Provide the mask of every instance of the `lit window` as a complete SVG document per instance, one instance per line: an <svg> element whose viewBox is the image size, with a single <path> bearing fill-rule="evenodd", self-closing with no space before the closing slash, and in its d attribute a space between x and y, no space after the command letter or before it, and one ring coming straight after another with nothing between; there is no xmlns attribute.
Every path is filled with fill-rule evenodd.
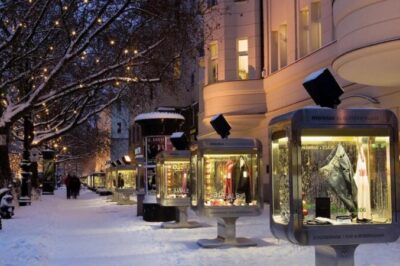
<svg viewBox="0 0 400 266"><path fill-rule="evenodd" d="M321 3L319 2L315 2L311 3L311 15L310 36L310 45L311 51L313 51L321 47L322 46L321 29Z"/></svg>
<svg viewBox="0 0 400 266"><path fill-rule="evenodd" d="M279 67L281 68L287 66L288 62L287 53L287 25L285 24L279 26Z"/></svg>
<svg viewBox="0 0 400 266"><path fill-rule="evenodd" d="M278 40L278 31L272 31L271 34L271 73L276 72L279 68L278 59L279 55L278 53L279 49Z"/></svg>
<svg viewBox="0 0 400 266"><path fill-rule="evenodd" d="M208 81L209 83L213 83L217 81L218 79L218 62L217 64L218 56L218 48L217 43L211 43L209 47L209 62L208 77Z"/></svg>
<svg viewBox="0 0 400 266"><path fill-rule="evenodd" d="M308 9L304 9L300 11L299 22L299 49L300 57L302 57L308 54L309 52L309 11Z"/></svg>
<svg viewBox="0 0 400 266"><path fill-rule="evenodd" d="M248 40L246 39L240 39L242 40L238 40L238 75L239 79L243 80L248 79L248 71L249 67L248 58Z"/></svg>
<svg viewBox="0 0 400 266"><path fill-rule="evenodd" d="M301 57L305 56L311 52L317 50L322 46L321 23L321 5L320 0L316 2L312 2L310 6L300 10L299 17L299 56Z"/></svg>

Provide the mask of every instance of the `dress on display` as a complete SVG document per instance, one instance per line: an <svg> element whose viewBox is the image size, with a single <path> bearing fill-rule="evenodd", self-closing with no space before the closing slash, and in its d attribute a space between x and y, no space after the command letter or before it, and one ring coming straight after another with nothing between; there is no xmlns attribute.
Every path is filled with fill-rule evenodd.
<svg viewBox="0 0 400 266"><path fill-rule="evenodd" d="M362 144L359 148L356 171L354 178L358 191L357 195L358 211L357 218L360 220L369 220L372 218L371 211L370 187L367 171L367 165L363 147Z"/></svg>
<svg viewBox="0 0 400 266"><path fill-rule="evenodd" d="M228 199L232 201L232 202L234 201L233 188L233 184L232 180L234 168L234 163L232 160L228 160L226 164L226 174L224 177L224 185L225 189L224 193L225 195L225 199Z"/></svg>
<svg viewBox="0 0 400 266"><path fill-rule="evenodd" d="M245 199L246 203L250 203L251 202L251 198L250 173L248 165L247 165L244 161L240 163L238 184L237 188L237 192L240 193L244 193L245 195Z"/></svg>

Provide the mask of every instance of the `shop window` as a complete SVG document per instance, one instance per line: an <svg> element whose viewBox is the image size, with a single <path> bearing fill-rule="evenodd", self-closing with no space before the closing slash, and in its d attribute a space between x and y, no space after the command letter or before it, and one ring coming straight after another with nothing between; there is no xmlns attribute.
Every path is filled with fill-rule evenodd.
<svg viewBox="0 0 400 266"><path fill-rule="evenodd" d="M238 46L237 44L238 50L238 78L242 80L244 80L248 79L248 71L249 67L248 58L248 40L246 39L242 39L238 40Z"/></svg>
<svg viewBox="0 0 400 266"><path fill-rule="evenodd" d="M209 47L209 60L208 79L208 83L213 83L217 81L218 79L218 62L217 64L218 56L218 48L217 43L211 43Z"/></svg>

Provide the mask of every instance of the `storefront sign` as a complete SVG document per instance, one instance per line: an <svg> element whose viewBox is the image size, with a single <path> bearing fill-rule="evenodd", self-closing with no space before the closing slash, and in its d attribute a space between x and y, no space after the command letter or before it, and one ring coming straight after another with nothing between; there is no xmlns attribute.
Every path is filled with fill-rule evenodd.
<svg viewBox="0 0 400 266"><path fill-rule="evenodd" d="M166 150L166 137L164 136L148 136L150 137L146 137L146 161L148 165L155 165L155 158L158 153L162 151Z"/></svg>

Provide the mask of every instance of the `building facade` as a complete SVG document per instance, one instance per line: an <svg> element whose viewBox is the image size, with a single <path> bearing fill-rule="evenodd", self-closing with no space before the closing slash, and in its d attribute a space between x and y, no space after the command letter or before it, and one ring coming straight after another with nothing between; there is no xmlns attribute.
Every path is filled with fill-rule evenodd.
<svg viewBox="0 0 400 266"><path fill-rule="evenodd" d="M268 124L272 118L308 105L315 105L302 85L305 77L312 72L325 67L329 68L344 90L340 108L365 106L391 109L398 117L400 113L400 76L396 73L400 65L400 1L395 0L224 0L206 2L209 11L205 17L206 29L210 29L205 35L205 85L200 93L199 138L217 137L209 122L215 114L222 113L232 126L231 137L256 137L263 143L263 156L264 168L262 172L265 187L269 181L268 168Z"/></svg>

